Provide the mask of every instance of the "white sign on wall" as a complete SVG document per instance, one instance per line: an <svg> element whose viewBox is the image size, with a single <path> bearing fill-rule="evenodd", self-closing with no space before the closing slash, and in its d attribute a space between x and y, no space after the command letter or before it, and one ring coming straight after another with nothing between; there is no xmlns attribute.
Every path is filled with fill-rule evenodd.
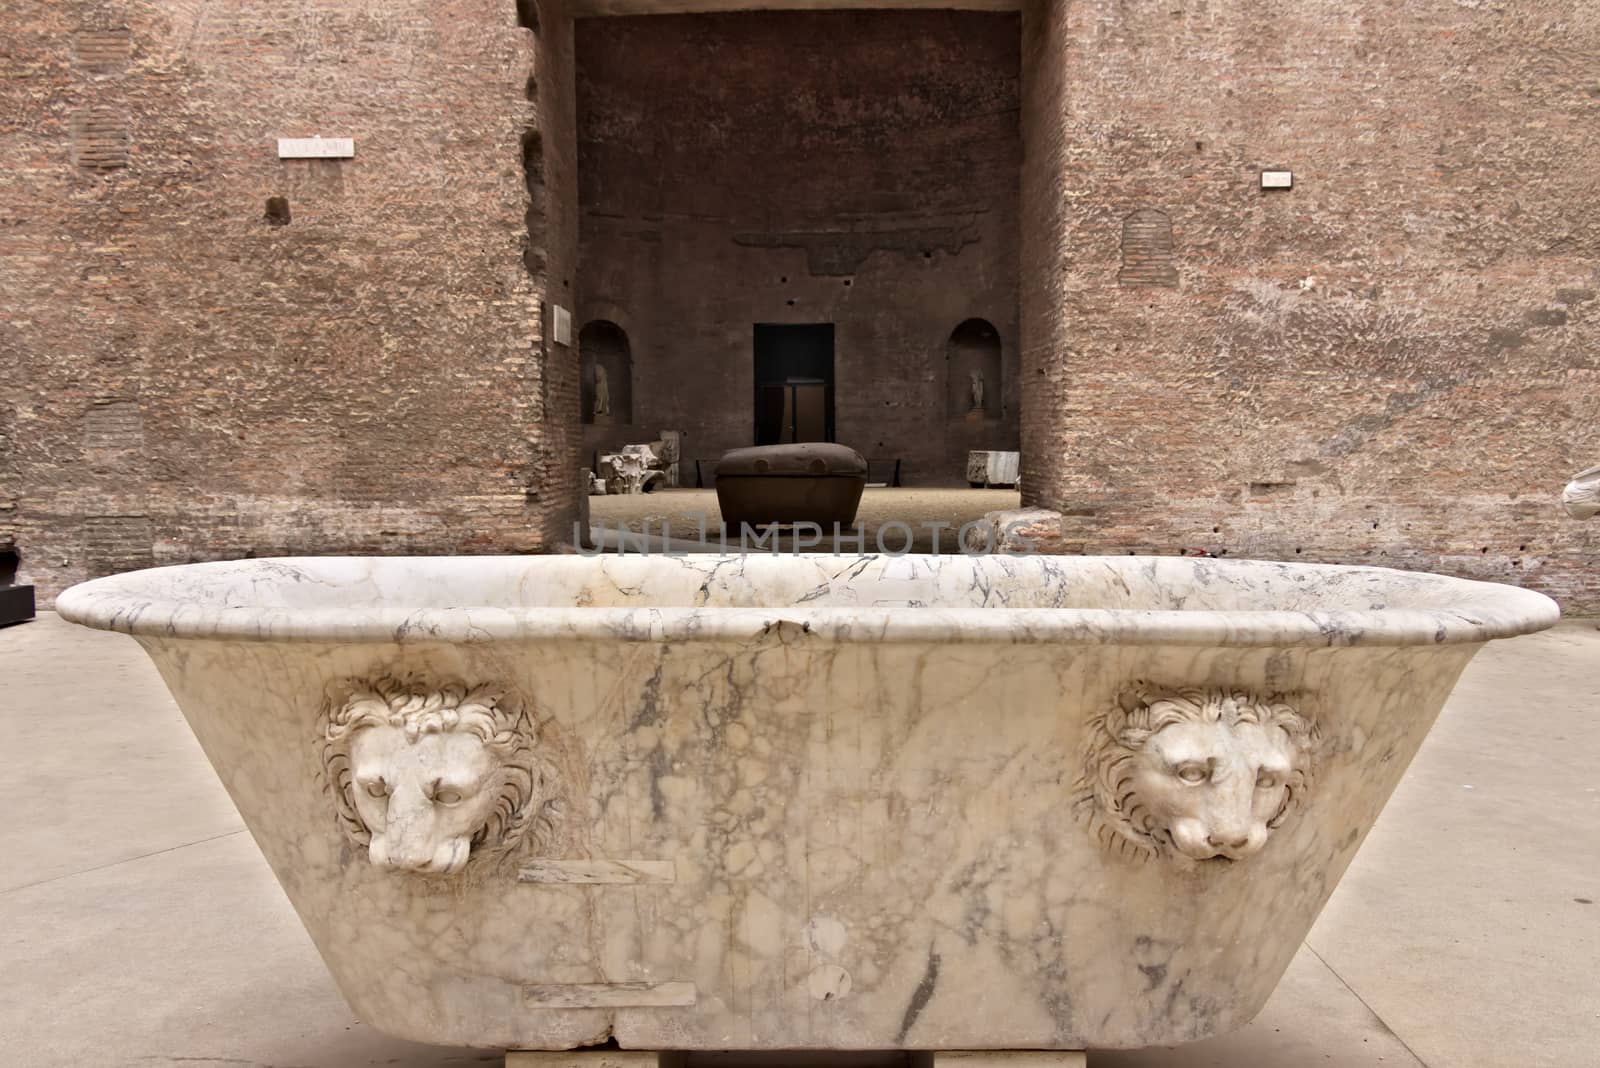
<svg viewBox="0 0 1600 1068"><path fill-rule="evenodd" d="M569 310L559 305L551 304L551 341L555 344L570 346L572 342L571 314Z"/></svg>
<svg viewBox="0 0 1600 1068"><path fill-rule="evenodd" d="M308 159L351 158L354 154L354 138L323 138L319 136L310 138L281 138L277 139L278 155L280 159L304 158Z"/></svg>
<svg viewBox="0 0 1600 1068"><path fill-rule="evenodd" d="M1261 174L1261 189L1287 189L1292 188L1293 182L1292 172L1284 170L1263 170Z"/></svg>

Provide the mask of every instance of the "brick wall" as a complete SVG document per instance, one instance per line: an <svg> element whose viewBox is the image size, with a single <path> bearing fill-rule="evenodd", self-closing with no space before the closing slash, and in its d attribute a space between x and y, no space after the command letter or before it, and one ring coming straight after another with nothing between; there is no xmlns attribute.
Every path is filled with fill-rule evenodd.
<svg viewBox="0 0 1600 1068"><path fill-rule="evenodd" d="M540 309L546 293L570 306L575 221L543 219L553 199L572 201L571 34L529 32L512 0L115 2L0 0L8 45L0 94L0 218L0 364L5 380L0 510L22 552L24 573L51 594L72 581L129 566L259 554L534 551L565 542L572 488L549 472L572 466L576 357L554 347L547 371ZM275 138L319 134L355 138L353 161L279 161ZM523 131L542 123L543 152L526 181L520 162ZM288 225L267 219L269 197L287 201ZM530 221L541 225L540 257L525 257Z"/></svg>
<svg viewBox="0 0 1600 1068"><path fill-rule="evenodd" d="M960 482L968 448L1017 448L1017 331L1018 16L940 11L782 12L579 20L578 39L581 236L580 318L610 320L625 329L633 357L633 431L595 428L591 444L650 440L660 428L684 431L684 457L715 459L724 449L753 444L753 323L835 323L836 438L871 457L902 457L908 482ZM969 420L947 404L947 352L952 332L968 318L983 318L998 331L1004 366L987 381L989 418ZM957 352L956 382L964 394L968 377Z"/></svg>
<svg viewBox="0 0 1600 1068"><path fill-rule="evenodd" d="M574 24L562 0L548 0L535 6L532 0L520 0L522 24L533 33L537 45L529 93L536 115L524 136L524 169L529 191L527 263L538 291L548 296L541 332L549 338L549 303L575 312L578 250L576 105L575 92ZM531 441L535 462L524 484L542 516L550 538L540 547L550 550L573 546L580 533L577 528L581 434L577 323L573 323L570 344L548 343L542 346L539 436Z"/></svg>
<svg viewBox="0 0 1600 1068"><path fill-rule="evenodd" d="M1065 511L1076 545L1089 553L1208 551L1232 556L1386 564L1522 583L1557 595L1570 611L1600 608L1599 528L1564 518L1555 501L1564 480L1600 458L1600 81L1600 13L1582 0L1497 4L1426 0L1362 3L1133 5L1108 0L1050 0L1028 13L1025 200L1025 499ZM1262 193L1261 168L1293 169L1293 191ZM1158 249L1159 218L1172 231L1169 253Z"/></svg>
<svg viewBox="0 0 1600 1068"><path fill-rule="evenodd" d="M548 551L569 542L578 446L578 355L546 339L547 299L628 327L636 360L635 404L663 404L648 431L710 418L688 457L748 438L748 332L755 321L839 322L840 436L945 473L967 443L953 436L941 366L950 329L972 315L994 321L1015 364L1003 388L1021 427L1027 500L1066 511L1076 548L1393 564L1515 581L1556 594L1570 611L1600 608L1596 526L1564 519L1553 500L1565 477L1597 460L1600 283L1599 16L1581 0L1496 4L1437 0L1139 6L1103 0L1038 0L1024 18L940 12L740 15L741 49L717 47L699 17L572 27L554 0L1 0L0 173L0 546L15 541L42 592L125 566L271 553ZM352 161L279 161L276 137L353 136ZM572 72L587 47L617 51L622 76ZM1021 208L1001 190L1018 172L1016 49L1022 37ZM1293 169L1293 191L1262 193L1264 167ZM581 87L639 104L585 112ZM776 181L773 160L806 180ZM575 199L585 202L581 261Z"/></svg>

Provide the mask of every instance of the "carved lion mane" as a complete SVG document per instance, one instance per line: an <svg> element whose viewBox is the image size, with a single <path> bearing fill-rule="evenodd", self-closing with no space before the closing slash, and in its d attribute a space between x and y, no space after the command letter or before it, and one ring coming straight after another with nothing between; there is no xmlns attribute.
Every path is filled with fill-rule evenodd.
<svg viewBox="0 0 1600 1068"><path fill-rule="evenodd" d="M1286 739L1291 771L1282 780L1283 801L1266 822L1267 829L1278 827L1303 797L1310 783L1312 751L1317 739L1316 726L1277 695L1262 698L1245 691L1217 688L1168 690L1137 684L1090 721L1084 770L1078 781L1074 807L1101 845L1124 856L1141 860L1175 852L1171 833L1161 817L1146 804L1134 782L1146 742L1164 729L1180 723L1217 724L1231 728L1246 725L1281 728Z"/></svg>
<svg viewBox="0 0 1600 1068"><path fill-rule="evenodd" d="M539 731L522 703L490 686L470 687L460 682L426 683L412 678L384 677L344 683L323 706L320 751L327 784L333 796L338 824L351 843L367 848L373 835L357 809L350 758L350 739L365 727L389 726L401 729L410 743L426 735L460 731L475 735L499 763L504 780L486 823L471 836L471 856L504 854L516 849L527 836L541 843L549 838L559 802L549 797L552 771L535 751Z"/></svg>

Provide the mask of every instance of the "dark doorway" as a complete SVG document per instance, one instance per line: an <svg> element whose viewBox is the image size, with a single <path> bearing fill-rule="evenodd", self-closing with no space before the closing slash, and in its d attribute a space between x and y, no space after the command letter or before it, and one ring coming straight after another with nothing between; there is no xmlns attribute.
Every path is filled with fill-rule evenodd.
<svg viewBox="0 0 1600 1068"><path fill-rule="evenodd" d="M759 445L834 440L834 324L759 324L754 325L755 443Z"/></svg>

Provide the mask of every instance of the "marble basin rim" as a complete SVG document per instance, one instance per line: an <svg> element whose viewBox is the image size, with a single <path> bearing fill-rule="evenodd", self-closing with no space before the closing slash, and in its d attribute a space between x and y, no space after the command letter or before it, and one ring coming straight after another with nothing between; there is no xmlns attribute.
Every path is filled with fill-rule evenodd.
<svg viewBox="0 0 1600 1068"><path fill-rule="evenodd" d="M607 1041L649 1050L1073 1049L1178 1044L1245 1024L1267 999L1477 649L1488 640L1541 630L1559 618L1554 601L1517 587L1377 568L1166 557L565 555L537 557L311 557L180 565L97 579L62 593L56 611L72 622L133 635L149 653L344 995L363 1021L404 1039L494 1049L568 1049Z"/></svg>
<svg viewBox="0 0 1600 1068"><path fill-rule="evenodd" d="M592 556L302 557L210 562L146 569L82 583L59 596L55 610L70 622L131 635L277 641L457 641L475 643L505 639L659 641L737 640L759 633L777 618L801 621L817 639L859 642L925 641L951 638L966 642L1056 642L1254 645L1399 645L1477 642L1523 634L1552 625L1560 611L1545 595L1506 585L1377 567L1166 557L929 556L841 556L803 553L713 557L717 572L757 580L795 572L796 565L826 565L831 584L876 561L901 574L938 563L1028 581L1030 571L1048 559L1086 585L1117 586L1126 571L1160 578L1197 576L1244 587L1258 576L1295 584L1345 578L1344 602L1290 611L1272 606L1270 587L1232 607L1041 607L990 601L979 604L895 604L890 597L836 606L818 598L795 603L758 595L728 603L695 601L697 589L672 591L665 604L647 606L493 603L507 598L503 589L472 603L415 606L406 599L284 606L249 597L246 589L269 587L275 575L287 582L360 579L380 572L403 584L409 574L447 583L497 568L524 573L532 560L537 573L583 576L595 568L624 575L680 571L684 557L598 554ZM189 583L223 583L246 576L247 588L227 587L224 603L215 604L184 589ZM458 588L441 591L449 600L463 601ZM357 593L387 592L371 585Z"/></svg>

